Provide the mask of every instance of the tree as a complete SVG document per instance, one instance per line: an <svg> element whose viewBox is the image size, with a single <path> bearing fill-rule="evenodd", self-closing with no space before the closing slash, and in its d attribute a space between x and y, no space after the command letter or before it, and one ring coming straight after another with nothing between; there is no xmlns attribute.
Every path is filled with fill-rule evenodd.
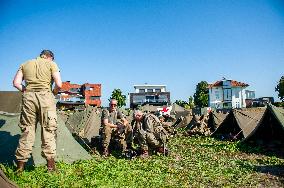
<svg viewBox="0 0 284 188"><path fill-rule="evenodd" d="M126 95L123 95L121 90L119 89L114 89L110 98L110 100L112 99L116 99L117 101L118 108L119 107L121 107L126 105Z"/></svg>
<svg viewBox="0 0 284 188"><path fill-rule="evenodd" d="M189 104L185 101L181 100L176 100L175 103L180 106L183 107L187 107L185 106Z"/></svg>
<svg viewBox="0 0 284 188"><path fill-rule="evenodd" d="M196 91L193 97L194 97L194 103L196 106L203 107L207 107L208 105L209 96L208 83L206 81L203 81L199 82L196 86Z"/></svg>
<svg viewBox="0 0 284 188"><path fill-rule="evenodd" d="M191 109L194 108L195 104L194 106L194 100L192 96L190 96L188 102L188 104Z"/></svg>
<svg viewBox="0 0 284 188"><path fill-rule="evenodd" d="M192 109L194 106L193 97L191 96L190 95L189 100L188 102L181 100L176 100L175 103L182 107L186 109Z"/></svg>
<svg viewBox="0 0 284 188"><path fill-rule="evenodd" d="M278 92L278 96L283 103L284 101L284 77L283 75L279 81L278 85L276 86L275 91Z"/></svg>

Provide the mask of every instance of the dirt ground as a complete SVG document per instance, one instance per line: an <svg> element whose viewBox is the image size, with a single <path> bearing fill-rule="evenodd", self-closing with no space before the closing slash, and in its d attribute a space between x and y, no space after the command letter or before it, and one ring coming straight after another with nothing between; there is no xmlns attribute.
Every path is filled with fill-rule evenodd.
<svg viewBox="0 0 284 188"><path fill-rule="evenodd" d="M21 107L22 93L17 91L0 91L0 111L11 113L20 113Z"/></svg>

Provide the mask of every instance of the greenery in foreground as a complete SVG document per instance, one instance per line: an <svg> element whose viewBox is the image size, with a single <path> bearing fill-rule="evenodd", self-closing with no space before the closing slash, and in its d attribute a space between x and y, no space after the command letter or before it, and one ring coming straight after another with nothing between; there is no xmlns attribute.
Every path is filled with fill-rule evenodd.
<svg viewBox="0 0 284 188"><path fill-rule="evenodd" d="M153 156L143 160L138 158L131 160L119 159L112 157L105 159L98 155L94 155L93 159L88 161L80 161L72 164L57 163L58 173L54 174L47 173L45 167L40 167L33 169L29 169L19 176L15 174L14 167L2 167L7 176L21 187L257 187L261 186L268 187L276 186L283 187L284 185L283 177L260 173L258 169L259 166L280 166L283 170L284 160L273 156L244 153L240 151L239 143L225 142L215 140L211 138L199 137L191 137L179 136L171 139L169 145L172 153L169 157L161 156ZM253 152L258 150L258 148L251 148L243 145L242 150Z"/></svg>

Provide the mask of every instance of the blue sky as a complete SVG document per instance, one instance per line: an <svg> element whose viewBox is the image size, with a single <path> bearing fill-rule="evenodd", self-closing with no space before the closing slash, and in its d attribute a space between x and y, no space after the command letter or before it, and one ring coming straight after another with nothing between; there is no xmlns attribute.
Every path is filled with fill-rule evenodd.
<svg viewBox="0 0 284 188"><path fill-rule="evenodd" d="M274 89L283 73L284 67L284 2L280 0L267 1L263 0L122 0L95 0L91 1L81 0L76 1L68 0L0 0L0 90L15 90L12 86L12 80L20 64L37 56L42 49L51 49L55 54L56 61L61 70L62 79L81 84L86 82L102 84L102 99L104 106L114 89L119 88L126 94L133 91L133 84L165 84L171 93L171 100L175 102L176 99L187 100L195 91L196 84L202 80L212 83L223 77L247 83L250 89L256 91L256 97L269 96L278 97Z"/></svg>

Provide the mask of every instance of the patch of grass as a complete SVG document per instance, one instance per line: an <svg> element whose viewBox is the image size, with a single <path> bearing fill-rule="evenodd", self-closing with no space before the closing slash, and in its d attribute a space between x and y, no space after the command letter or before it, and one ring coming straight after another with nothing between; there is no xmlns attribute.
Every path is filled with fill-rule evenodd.
<svg viewBox="0 0 284 188"><path fill-rule="evenodd" d="M9 178L14 181L21 187L257 187L262 186L267 187L278 186L283 187L283 177L279 176L272 176L267 173L261 173L257 171L256 166L284 166L284 160L273 156L253 154L253 148L248 148L250 153L241 152L247 148L240 148L239 142L225 142L206 137L191 137L179 136L171 139L169 145L172 154L168 157L154 155L147 159L136 158L132 160L119 159L112 157L105 159L98 155L94 155L92 160L84 161L79 161L73 164L57 163L58 172L55 174L48 174L45 167L38 167L33 170L29 170L24 172L19 176L15 174L14 167L2 166L1 167Z"/></svg>

